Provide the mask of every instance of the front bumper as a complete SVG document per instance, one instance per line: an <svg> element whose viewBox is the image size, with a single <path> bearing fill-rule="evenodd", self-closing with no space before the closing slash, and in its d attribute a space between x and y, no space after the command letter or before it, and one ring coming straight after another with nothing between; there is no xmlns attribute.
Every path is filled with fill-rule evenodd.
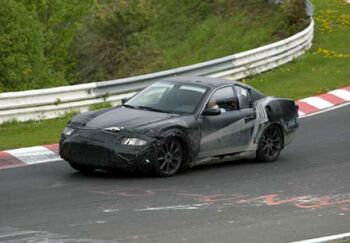
<svg viewBox="0 0 350 243"><path fill-rule="evenodd" d="M67 161L74 164L86 166L97 169L119 169L136 170L144 172L152 170L153 163L155 159L155 141L149 138L146 146L133 146L121 144L122 135L115 135L108 132L100 131L77 130L72 136L62 136L59 145L59 153L62 158Z"/></svg>

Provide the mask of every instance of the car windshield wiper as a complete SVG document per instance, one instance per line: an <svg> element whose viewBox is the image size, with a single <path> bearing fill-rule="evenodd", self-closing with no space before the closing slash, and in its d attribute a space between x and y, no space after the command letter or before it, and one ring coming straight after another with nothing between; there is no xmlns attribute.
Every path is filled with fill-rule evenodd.
<svg viewBox="0 0 350 243"><path fill-rule="evenodd" d="M122 106L133 109L138 109L138 107L136 106L126 104L122 104Z"/></svg>
<svg viewBox="0 0 350 243"><path fill-rule="evenodd" d="M146 106L137 106L137 108L151 111L166 113L170 113L168 111L157 108Z"/></svg>

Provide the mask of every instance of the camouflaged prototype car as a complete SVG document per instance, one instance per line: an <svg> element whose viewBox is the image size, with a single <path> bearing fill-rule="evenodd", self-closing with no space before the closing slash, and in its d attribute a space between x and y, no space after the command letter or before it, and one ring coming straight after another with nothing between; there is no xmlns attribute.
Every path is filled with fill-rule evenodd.
<svg viewBox="0 0 350 243"><path fill-rule="evenodd" d="M60 140L60 156L71 164L73 168L82 172L91 172L97 169L129 169L144 172L151 172L159 176L172 176L182 168L191 167L195 165L217 161L232 160L246 158L255 158L260 161L273 161L277 159L281 151L291 140L298 125L298 109L293 100L271 97L267 97L255 89L242 83L224 79L218 79L199 77L176 77L154 83L127 100L123 100L121 105L113 108L82 113L73 117L64 130Z"/></svg>

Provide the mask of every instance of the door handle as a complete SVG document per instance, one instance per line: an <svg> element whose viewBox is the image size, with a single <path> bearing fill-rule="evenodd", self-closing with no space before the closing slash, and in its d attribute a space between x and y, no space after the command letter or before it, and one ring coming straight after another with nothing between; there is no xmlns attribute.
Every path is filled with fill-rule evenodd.
<svg viewBox="0 0 350 243"><path fill-rule="evenodd" d="M256 119L256 116L249 116L244 118L245 123L247 123L251 121Z"/></svg>

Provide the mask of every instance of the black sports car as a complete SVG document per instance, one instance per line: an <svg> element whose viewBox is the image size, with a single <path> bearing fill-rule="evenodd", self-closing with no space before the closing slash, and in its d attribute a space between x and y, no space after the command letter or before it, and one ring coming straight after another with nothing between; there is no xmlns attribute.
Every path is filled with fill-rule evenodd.
<svg viewBox="0 0 350 243"><path fill-rule="evenodd" d="M156 82L141 91L128 100L124 100L120 106L102 110L82 113L73 117L64 130L60 140L60 156L67 161L74 169L84 172L89 172L99 169L129 169L144 172L152 172L159 176L170 176L176 174L180 169L204 163L247 158L255 158L260 161L275 161L283 148L290 142L295 131L298 126L298 109L293 100L271 97L267 97L255 89L242 83L224 79L217 79L200 77L182 78L177 77Z"/></svg>

